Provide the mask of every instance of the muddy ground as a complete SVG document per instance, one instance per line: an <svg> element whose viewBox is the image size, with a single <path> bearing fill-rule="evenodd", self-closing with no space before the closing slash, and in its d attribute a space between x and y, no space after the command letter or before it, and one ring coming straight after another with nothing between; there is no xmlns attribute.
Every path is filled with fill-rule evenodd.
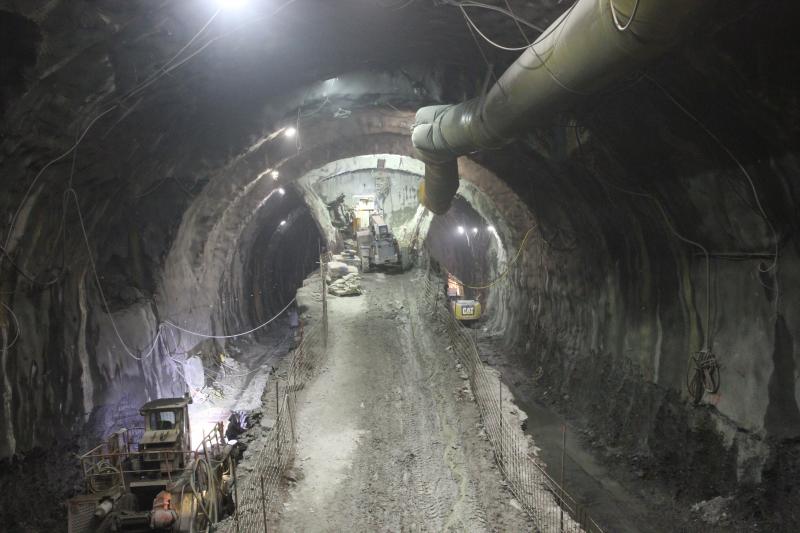
<svg viewBox="0 0 800 533"><path fill-rule="evenodd" d="M533 526L508 491L495 466L491 446L481 435L479 415L442 337L418 308L414 272L394 275L379 273L365 275L363 296L329 299L330 337L328 357L318 378L302 394L298 412L298 440L295 465L296 483L290 485L278 526L280 531L531 531Z"/></svg>

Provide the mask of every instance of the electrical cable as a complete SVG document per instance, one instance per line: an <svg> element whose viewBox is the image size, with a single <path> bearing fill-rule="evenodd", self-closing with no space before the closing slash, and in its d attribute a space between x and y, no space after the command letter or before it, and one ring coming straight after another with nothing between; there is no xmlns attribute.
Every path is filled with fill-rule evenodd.
<svg viewBox="0 0 800 533"><path fill-rule="evenodd" d="M15 330L15 334L14 339L1 350L0 351L5 352L9 350L15 345L19 338L21 330L19 320L17 316L9 306L2 302L0 302L0 306L6 309L10 315L14 323Z"/></svg>
<svg viewBox="0 0 800 533"><path fill-rule="evenodd" d="M242 24L228 31L210 38L198 48L179 62L167 68L162 70L157 77L149 81L143 82L145 84L140 87L135 88L135 92L130 93L126 98L136 95L162 77L170 73L190 60L217 41L230 35L236 34L242 29L252 25L278 13L298 0L286 0L284 3L274 9L267 15L253 18Z"/></svg>
<svg viewBox="0 0 800 533"><path fill-rule="evenodd" d="M149 349L143 355L139 356L134 353L123 340L115 320L114 319L104 292L96 267L86 229L77 194L75 190L71 188L64 192L71 195L74 200L78 216L80 226L87 251L87 255L103 306L108 316L116 336L122 345L123 349L129 356L138 361L143 360L152 355L157 346L162 333L162 328L160 324L157 328L157 331Z"/></svg>
<svg viewBox="0 0 800 533"><path fill-rule="evenodd" d="M142 82L132 89L121 98L120 101L126 100L137 93L140 89L151 81L151 79L159 77L163 74L173 61L174 61L200 37L221 12L223 8L221 8L216 11L192 38L168 60L154 73L149 76Z"/></svg>
<svg viewBox="0 0 800 533"><path fill-rule="evenodd" d="M208 39L205 43L177 64L169 65L197 39L220 12L218 10L201 29L187 43L160 68L156 77L150 77L127 93L104 111L95 116L90 122L78 139L69 149L46 164L36 175L23 196L11 220L4 247L8 249L18 217L34 187L44 172L51 166L69 155L81 144L89 130L93 127L96 122L107 114L116 109L126 100L139 93L159 79L187 62L215 42L238 31L242 28L255 23L269 16L273 16L297 0L287 0L268 15L257 17L229 31ZM0 265L3 261L0 257Z"/></svg>
<svg viewBox="0 0 800 533"><path fill-rule="evenodd" d="M516 52L530 49L538 60L540 65L546 70L549 76L555 83L568 92L579 95L588 96L594 93L578 90L570 87L559 79L536 49L536 45L543 39L551 34L558 28L563 25L570 16L577 2L577 0L565 13L556 24L546 30L546 32L539 35L534 42L521 47L508 47L495 42L483 33L469 16L464 8L459 6L466 21L469 26L491 45L502 50ZM528 67L520 65L523 68L530 70L537 67Z"/></svg>
<svg viewBox="0 0 800 533"><path fill-rule="evenodd" d="M28 273L15 262L4 246L0 245L0 254L6 257L13 268L22 276L33 284L45 288L50 286L60 281L62 276L61 272L52 279L45 282L40 282L32 275Z"/></svg>
<svg viewBox="0 0 800 533"><path fill-rule="evenodd" d="M620 24L616 9L614 5L613 0L609 0L610 9L614 23L617 29L621 32L625 32L631 25L635 18L640 2L640 0L636 0L636 1L627 22L624 25Z"/></svg>
<svg viewBox="0 0 800 533"><path fill-rule="evenodd" d="M75 150L85 137L88 132L97 121L117 107L115 104L96 116L88 125L75 143L69 149L46 164L36 175L27 189L20 203L11 220L5 242L5 248L8 248L11 240L18 217L31 192L42 175L49 167L68 156Z"/></svg>
<svg viewBox="0 0 800 533"><path fill-rule="evenodd" d="M493 65L490 62L479 42L471 25L468 20L464 20L467 22L467 27L479 52L485 63L489 72L495 80L495 84L496 83L500 86L499 78L494 71ZM481 107L481 116L483 113L483 104Z"/></svg>
<svg viewBox="0 0 800 533"><path fill-rule="evenodd" d="M512 15L513 19L518 30L527 44L529 45L531 44L530 40L525 32L522 27L517 17L513 13L509 0L504 0L506 6L508 10Z"/></svg>
<svg viewBox="0 0 800 533"><path fill-rule="evenodd" d="M230 335L210 335L192 331L179 326L168 320L164 320L163 323L183 332L201 337L212 339L232 339L250 334L264 327L272 322L282 315L296 300L296 296L280 311L274 316L265 322L247 331Z"/></svg>
<svg viewBox="0 0 800 533"><path fill-rule="evenodd" d="M696 247L702 251L706 260L706 298L705 321L703 347L704 350L710 350L710 310L711 304L710 261L710 254L705 246L680 234L672 224L666 211L657 197L649 193L634 191L619 186L606 180L595 173L589 171L588 167L586 167L588 173L597 180L619 191L629 195L645 198L655 203L667 227L673 235L681 241ZM583 153L583 147L580 137L579 128L574 129L580 156L582 163L586 166L585 159Z"/></svg>
<svg viewBox="0 0 800 533"><path fill-rule="evenodd" d="M443 3L458 7L471 7L484 9L494 11L505 15L511 18L517 22L525 25L537 31L542 32L545 30L530 22L525 19L514 14L507 2L506 3L507 9L492 5L474 1L468 1L458 2L451 0L447 0Z"/></svg>
<svg viewBox="0 0 800 533"><path fill-rule="evenodd" d="M711 293L710 256L708 251L703 245L680 234L674 227L660 201L654 195L629 190L618 186L590 172L594 177L603 183L617 190L627 194L646 198L654 202L659 210L666 225L677 239L697 247L702 251L705 257L706 273L706 291L705 324L703 331L703 347L700 352L690 355L690 363L689 372L694 372L692 376L687 376L687 389L695 405L699 404L704 390L712 394L718 392L720 386L719 371L719 365L710 347L711 307ZM706 383L707 379L713 380L713 386ZM578 140L579 151L582 151L579 138ZM575 137L579 137L577 127Z"/></svg>
<svg viewBox="0 0 800 533"><path fill-rule="evenodd" d="M650 76L643 76L649 81L662 91L673 104L700 127L709 137L713 139L732 160L737 166L749 183L755 201L761 216L773 234L773 239L775 243L775 253L772 265L764 270L759 265L759 271L766 272L773 270L776 266L778 261L780 244L777 233L774 226L764 210L752 178L743 165L728 147L722 141L719 137L715 134L697 117L675 99L669 91Z"/></svg>
<svg viewBox="0 0 800 533"><path fill-rule="evenodd" d="M482 32L470 17L463 7L459 6L463 16L471 27L487 42L493 46L503 51L516 52L524 51L532 46L532 44L527 44L523 46L513 47L502 45L494 41Z"/></svg>
<svg viewBox="0 0 800 533"><path fill-rule="evenodd" d="M498 283L507 276L513 266L519 258L530 235L537 226L533 225L526 233L514 257L511 262L509 262L504 272L488 284L476 286L463 284L464 287L472 289L485 289L490 288Z"/></svg>
<svg viewBox="0 0 800 533"><path fill-rule="evenodd" d="M131 91L92 119L70 148L44 165L35 176L26 190L12 217L4 245L0 245L0 267L4 258L8 258L14 268L33 283L41 284L14 263L7 249L10 245L19 216L33 189L46 170L72 153L74 153L65 198L70 191L74 197L89 258L97 285L116 335L128 355L137 360L141 360L152 354L157 345L161 332L160 326L151 346L143 357L139 357L132 353L122 338L107 304L94 263L76 192L72 186L78 147L91 129L100 119L121 106L122 102L140 92L162 77L184 64L218 40L266 17L259 17L252 19L229 32L224 33L210 39L198 49L175 65L167 66L189 47L207 28L219 13L219 9L190 40L160 68L157 76L138 85ZM63 241L62 260L64 259L66 244L66 200L62 205ZM271 12L270 16L276 14L297 0L288 0ZM49 282L43 286L48 286L59 281L61 274ZM17 330L15 342L21 333ZM62 274L65 265L62 264Z"/></svg>

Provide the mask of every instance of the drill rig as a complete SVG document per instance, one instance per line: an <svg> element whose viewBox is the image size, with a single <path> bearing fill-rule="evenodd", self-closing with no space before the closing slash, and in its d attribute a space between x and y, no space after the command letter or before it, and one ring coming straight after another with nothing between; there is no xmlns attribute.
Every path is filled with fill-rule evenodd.
<svg viewBox="0 0 800 533"><path fill-rule="evenodd" d="M123 531L133 533L156 531L179 533L205 531L234 505L230 493L235 473L235 455L233 444L226 442L221 421L192 449L190 441L190 424L188 406L192 399L188 396L177 398L164 398L148 402L140 409L144 427L120 429L98 445L79 457L84 477L85 493L68 500L68 532L76 533Z"/></svg>

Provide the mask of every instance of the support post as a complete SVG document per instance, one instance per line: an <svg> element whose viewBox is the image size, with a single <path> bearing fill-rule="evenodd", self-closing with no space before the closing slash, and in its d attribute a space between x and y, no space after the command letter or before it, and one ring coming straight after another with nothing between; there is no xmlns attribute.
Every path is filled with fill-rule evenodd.
<svg viewBox="0 0 800 533"><path fill-rule="evenodd" d="M502 392L502 381L499 377L498 383L499 387L499 438L500 456L501 466L502 468L503 454L503 415Z"/></svg>
<svg viewBox="0 0 800 533"><path fill-rule="evenodd" d="M234 492L235 505L234 512L234 517L236 533L239 533L239 507L238 486L236 470L236 462L231 458L231 464L233 480Z"/></svg>
<svg viewBox="0 0 800 533"><path fill-rule="evenodd" d="M564 512L563 507L565 504L565 496L564 479L565 463L566 441L566 422L562 426L562 454L561 461L560 484L561 501L560 522L560 530L564 532Z"/></svg>
<svg viewBox="0 0 800 533"><path fill-rule="evenodd" d="M262 512L263 522L264 528L264 532L267 533L268 529L267 517L266 502L264 486L264 482L263 475L260 475L260 488L261 492Z"/></svg>

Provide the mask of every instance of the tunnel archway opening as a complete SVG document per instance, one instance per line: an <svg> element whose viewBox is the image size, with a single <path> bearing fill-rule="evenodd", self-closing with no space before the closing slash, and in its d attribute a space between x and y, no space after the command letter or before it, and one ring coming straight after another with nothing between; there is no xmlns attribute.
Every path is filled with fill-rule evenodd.
<svg viewBox="0 0 800 533"><path fill-rule="evenodd" d="M452 208L444 215L434 217L427 236L426 246L431 256L465 285L465 295L475 297L481 289L471 288L483 285L486 280L490 279L497 268L498 261L492 224L486 220L462 196L457 196L453 202Z"/></svg>
<svg viewBox="0 0 800 533"><path fill-rule="evenodd" d="M254 251L251 257L249 267L249 292L254 295L252 313L253 318L260 323L279 313L294 297L295 293L309 273L318 268L319 252L322 241L322 236L308 208L302 205L292 209L289 213L261 231L253 244ZM247 285L244 292L248 291Z"/></svg>

